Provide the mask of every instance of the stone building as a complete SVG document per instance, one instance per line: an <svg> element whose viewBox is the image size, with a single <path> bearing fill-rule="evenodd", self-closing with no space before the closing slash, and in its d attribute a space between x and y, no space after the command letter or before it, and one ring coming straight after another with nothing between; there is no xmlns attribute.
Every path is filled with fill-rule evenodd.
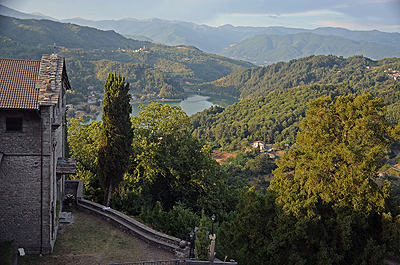
<svg viewBox="0 0 400 265"><path fill-rule="evenodd" d="M54 55L43 55L41 60L26 60L0 59L0 241L13 241L16 248L24 248L26 253L39 254L51 253L56 239L58 224L58 217L62 209L65 174L75 172L76 160L64 158L65 142L65 134L66 90L70 88L64 58Z"/></svg>

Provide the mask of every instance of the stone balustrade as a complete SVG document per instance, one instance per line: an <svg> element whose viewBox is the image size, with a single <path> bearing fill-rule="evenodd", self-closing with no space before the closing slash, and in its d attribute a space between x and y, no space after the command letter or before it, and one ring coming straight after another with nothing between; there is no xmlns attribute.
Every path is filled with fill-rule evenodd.
<svg viewBox="0 0 400 265"><path fill-rule="evenodd" d="M184 259L188 258L190 249L189 242L158 232L128 216L118 211L91 201L83 199L77 199L77 207L82 210L89 212L97 216L123 230L142 240L151 245L169 252L174 253L176 258L180 259Z"/></svg>

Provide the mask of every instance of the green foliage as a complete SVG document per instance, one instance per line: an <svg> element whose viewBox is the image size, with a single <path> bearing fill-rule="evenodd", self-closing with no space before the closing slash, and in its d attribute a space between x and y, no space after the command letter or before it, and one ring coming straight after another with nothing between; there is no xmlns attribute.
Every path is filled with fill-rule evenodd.
<svg viewBox="0 0 400 265"><path fill-rule="evenodd" d="M153 103L140 112L138 117L131 117L134 130L133 154L128 179L124 182L134 186L139 186L152 196L153 204L160 201L163 208L169 211L179 201L185 206L190 207L194 212L199 214L202 208L211 213L214 209L224 209L228 205L227 201L229 197L226 185L227 177L220 169L219 164L211 158L211 151L208 145L202 143L190 134L190 119L179 107Z"/></svg>
<svg viewBox="0 0 400 265"><path fill-rule="evenodd" d="M257 190L261 190L265 191L269 185L269 181L266 181L267 178L272 178L272 171L276 168L275 161L269 158L268 155L259 152L259 149L253 149L252 152L241 152L237 154L235 158L228 158L224 164L222 164L222 168L226 171L229 177L228 184L231 185L235 183L239 184L244 183L251 183Z"/></svg>
<svg viewBox="0 0 400 265"><path fill-rule="evenodd" d="M75 175L69 175L69 179L83 180L84 182L85 198L99 202L103 196L103 193L97 175L98 152L100 147L100 142L101 122L92 121L90 124L86 124L82 118L77 119L72 119L69 121L67 139L70 150L69 156L72 157L77 158L77 171Z"/></svg>
<svg viewBox="0 0 400 265"><path fill-rule="evenodd" d="M314 208L320 203L332 204L332 207L348 208L368 215L371 212L380 212L384 209L385 199L389 196L387 185L379 187L372 181L376 178L376 172L382 167L386 160L385 152L389 149L391 141L389 127L384 116L384 106L381 101L365 94L356 97L351 94L344 97L337 97L332 101L330 97L322 97L310 103L306 118L302 122L302 130L298 135L295 148L289 151L278 163L279 168L274 171L275 177L271 187L278 196L278 201L285 202L282 207L289 212L297 216L308 215L318 215L318 209Z"/></svg>
<svg viewBox="0 0 400 265"><path fill-rule="evenodd" d="M379 186L376 181L377 171L384 163L385 153L393 139L393 126L389 125L385 118L385 108L381 101L366 94L356 96L350 95L337 97L333 100L326 95L311 102L306 116L301 125L302 130L298 135L296 143L277 163L279 167L274 172L275 177L266 195L258 195L253 188L246 192L239 204L236 218L223 224L220 234L223 254L235 258L241 264L381 264L386 254L398 255L400 240L399 227L400 211L391 196L388 181Z"/></svg>
<svg viewBox="0 0 400 265"><path fill-rule="evenodd" d="M193 136L194 135L203 140L219 142L223 139L226 143L223 149L230 150L237 150L242 148L243 144L243 139L247 139L247 146L253 141L260 140L266 143L278 143L284 141L290 141L294 142L298 130L299 122L304 118L307 101L325 95L339 95L354 92L349 86L344 84L337 85L313 85L305 86L289 89L285 91L276 91L272 92L265 97L260 97L256 100L246 99L229 106L225 110L214 113L212 109L195 114L191 117L194 122Z"/></svg>
<svg viewBox="0 0 400 265"><path fill-rule="evenodd" d="M226 77L212 83L211 89L216 92L241 95L244 99L222 110L216 111L212 109L198 113L192 116L194 126L193 135L201 139L216 143L228 150L237 150L242 148L243 139L250 141L259 140L269 143L294 142L299 128L299 122L304 118L306 106L309 101L324 95L330 95L334 97L341 95L368 93L382 99L387 107L386 118L393 124L397 124L400 113L400 85L397 81L388 79L388 73L384 71L389 68L400 69L400 60L396 58L391 58L375 61L359 56L352 57L345 59L333 56L313 56L284 63L277 63L270 66L238 71Z"/></svg>
<svg viewBox="0 0 400 265"><path fill-rule="evenodd" d="M110 199L113 188L120 184L129 165L129 157L132 151L131 147L133 134L131 121L130 119L131 107L129 103L130 99L129 90L129 83L125 83L125 78L119 75L110 73L105 84L105 93L103 109L100 144L98 159L98 171L100 180L104 190L104 202L106 206L110 206Z"/></svg>
<svg viewBox="0 0 400 265"><path fill-rule="evenodd" d="M375 183L376 172L385 163L385 151L391 146L391 129L385 119L384 106L381 100L374 99L369 95L364 94L359 96L350 95L336 98L332 101L330 97L322 97L310 103L306 118L302 122L301 131L298 135L295 148L286 153L278 163L279 168L274 171L275 177L269 189L276 197L276 203L282 210L281 222L289 224L286 229L286 245L296 249L291 255L296 255L296 259L311 264L360 264L381 262L385 253L398 249L397 245L386 245L387 238L383 237L385 222L382 218L383 214L388 214L387 201L390 195L387 182L380 186ZM279 225L278 230L285 226ZM298 244L302 241L303 248Z"/></svg>
<svg viewBox="0 0 400 265"><path fill-rule="evenodd" d="M193 230L195 226L199 225L200 218L195 214L191 211L179 203L173 207L170 211L163 211L163 209L160 202L157 202L152 210L148 208L143 209L139 216L139 217L143 222L148 223L156 229L170 235L180 238L188 233Z"/></svg>
<svg viewBox="0 0 400 265"><path fill-rule="evenodd" d="M209 232L206 225L207 219L205 215L204 210L201 215L199 229L196 233L195 250L196 255L198 260L202 261L206 261L210 260L209 251L210 240L209 237Z"/></svg>
<svg viewBox="0 0 400 265"><path fill-rule="evenodd" d="M388 81L388 75L383 71L389 68L400 69L400 58L395 58L383 59L376 61L360 56L355 56L347 58L339 57L331 55L327 56L322 55L318 56L311 56L293 60L285 63L279 62L268 66L249 69L241 69L235 72L230 75L209 83L202 84L196 87L202 90L229 95L233 95L243 99L248 98L256 99L261 96L266 96L272 91L289 89L299 86L315 84L331 84L344 83L348 84L356 91L369 88L381 83ZM393 85L396 82L388 82Z"/></svg>
<svg viewBox="0 0 400 265"><path fill-rule="evenodd" d="M272 242L272 238L271 234L276 226L275 221L276 214L274 208L273 197L270 195L261 195L256 192L253 186L247 192L243 193L239 202L237 214L234 219L222 223L221 229L219 234L219 238L222 246L220 252L220 256L228 256L228 259L234 259L240 264L276 264L269 262L271 253L267 253L273 249L273 246L269 246Z"/></svg>
<svg viewBox="0 0 400 265"><path fill-rule="evenodd" d="M73 90L67 96L67 103L76 104L84 101L84 97L89 95L88 86L94 86L96 90L100 92L109 72L117 72L126 78L127 82L131 83L132 92L141 95L153 95L168 98L182 98L182 89L180 84L209 82L227 75L238 69L254 66L249 63L235 60L212 54L205 53L192 46L178 46L174 47L127 39L113 31L103 31L87 27L45 20L24 20L0 16L0 22L2 30L0 34L0 56L4 58L29 59L39 60L43 54L53 53L53 44L57 45L56 52L66 58L69 80ZM140 47L146 51L137 52Z"/></svg>
<svg viewBox="0 0 400 265"><path fill-rule="evenodd" d="M1 35L22 44L36 47L39 46L49 46L49 51L46 53L50 53L54 44L70 48L98 49L115 48L130 44L130 45L139 43L137 41L129 40L113 31L103 31L93 28L80 26L68 23L63 23L47 20L21 19L3 16L0 16L0 23L2 27L2 31Z"/></svg>
<svg viewBox="0 0 400 265"><path fill-rule="evenodd" d="M182 98L183 90L178 83L173 80L166 74L160 70L148 65L137 63L124 63L116 61L103 60L93 62L94 68L93 77L97 77L98 80L104 80L108 72L118 72L122 75L129 81L131 93L135 95L151 95L168 98L174 98L178 97Z"/></svg>

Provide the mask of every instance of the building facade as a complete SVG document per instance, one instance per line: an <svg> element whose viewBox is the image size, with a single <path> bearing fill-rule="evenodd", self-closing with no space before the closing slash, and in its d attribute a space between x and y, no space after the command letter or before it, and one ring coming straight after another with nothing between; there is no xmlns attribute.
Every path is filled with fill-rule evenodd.
<svg viewBox="0 0 400 265"><path fill-rule="evenodd" d="M26 60L0 59L0 241L13 241L15 247L24 248L26 253L39 254L47 254L52 252L57 234L58 218L63 203L65 174L74 173L76 161L64 158L65 143L65 134L66 90L70 88L64 58L54 55L43 55L41 61ZM73 166L64 166L69 163Z"/></svg>

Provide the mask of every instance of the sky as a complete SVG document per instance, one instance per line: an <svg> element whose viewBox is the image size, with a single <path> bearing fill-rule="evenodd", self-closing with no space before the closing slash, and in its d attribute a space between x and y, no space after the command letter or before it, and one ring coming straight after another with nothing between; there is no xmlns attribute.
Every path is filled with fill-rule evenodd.
<svg viewBox="0 0 400 265"><path fill-rule="evenodd" d="M117 20L125 18L146 19L157 18L169 20L177 20L216 27L226 24L230 24L234 26L255 26L259 27L278 26L312 29L319 27L340 27L355 30L371 30L375 29L387 32L400 32L400 0L287 0L283 1L277 0L0 0L0 3L8 7L24 13L40 13L60 20L70 18L79 17L91 20Z"/></svg>

